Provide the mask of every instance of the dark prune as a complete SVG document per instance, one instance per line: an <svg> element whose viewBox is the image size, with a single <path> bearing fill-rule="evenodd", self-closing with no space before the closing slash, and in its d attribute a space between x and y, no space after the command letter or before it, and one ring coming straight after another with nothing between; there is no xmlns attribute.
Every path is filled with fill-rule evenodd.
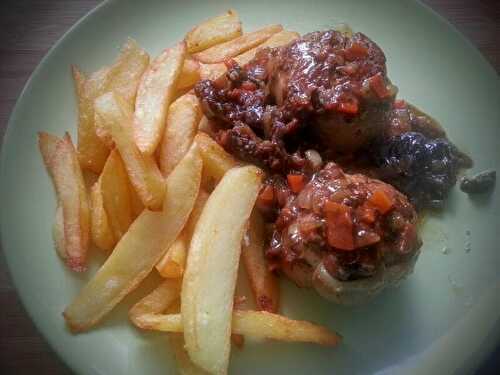
<svg viewBox="0 0 500 375"><path fill-rule="evenodd" d="M475 175L471 177L463 177L460 182L460 189L464 192L468 194L473 194L486 192L493 188L495 184L496 178L496 170L486 170Z"/></svg>
<svg viewBox="0 0 500 375"><path fill-rule="evenodd" d="M407 132L389 139L375 149L376 156L375 160L379 169L380 177L385 181L392 184L408 196L411 202L418 208L434 208L441 205L450 190L455 184L457 180L457 172L463 165L464 156L453 144L444 138L430 139L420 133L412 132Z"/></svg>

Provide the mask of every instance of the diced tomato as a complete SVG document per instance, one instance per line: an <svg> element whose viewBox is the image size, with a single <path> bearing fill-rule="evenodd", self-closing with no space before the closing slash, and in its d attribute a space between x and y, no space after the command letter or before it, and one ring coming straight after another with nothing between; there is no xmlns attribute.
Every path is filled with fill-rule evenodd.
<svg viewBox="0 0 500 375"><path fill-rule="evenodd" d="M340 250L351 250L355 249L353 231L352 208L342 204L336 203L331 201L327 201L324 206L324 210L326 214L327 222L327 240L329 245Z"/></svg>
<svg viewBox="0 0 500 375"><path fill-rule="evenodd" d="M354 42L350 47L345 50L345 57L349 60L354 60L358 58L363 58L367 56L368 54L368 49L361 44L359 43Z"/></svg>
<svg viewBox="0 0 500 375"><path fill-rule="evenodd" d="M338 111L341 112L349 114L357 114L359 110L359 107L357 103L353 101L354 102L343 102L339 103L338 107Z"/></svg>
<svg viewBox="0 0 500 375"><path fill-rule="evenodd" d="M291 189L294 193L298 193L304 188L305 184L305 179L303 175L299 174L291 174L287 175L287 180L289 185Z"/></svg>
<svg viewBox="0 0 500 375"><path fill-rule="evenodd" d="M405 100L399 99L397 100L395 100L393 106L396 109L403 109L407 107L407 104Z"/></svg>
<svg viewBox="0 0 500 375"><path fill-rule="evenodd" d="M376 233L371 231L364 231L364 233L360 236L361 235L356 236L355 242L356 246L356 248L369 246L374 244L380 241L381 240L380 236Z"/></svg>
<svg viewBox="0 0 500 375"><path fill-rule="evenodd" d="M389 90L387 88L381 73L380 72L375 75L368 79L368 80L370 87L380 99L382 99L387 98L390 94Z"/></svg>
<svg viewBox="0 0 500 375"><path fill-rule="evenodd" d="M391 197L385 192L381 189L374 191L369 198L369 202L382 214L384 214L391 210L394 204L392 197Z"/></svg>

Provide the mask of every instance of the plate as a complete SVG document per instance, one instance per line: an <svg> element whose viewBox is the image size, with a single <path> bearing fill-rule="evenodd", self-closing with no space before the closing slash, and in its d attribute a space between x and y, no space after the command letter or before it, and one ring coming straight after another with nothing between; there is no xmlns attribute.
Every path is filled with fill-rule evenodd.
<svg viewBox="0 0 500 375"><path fill-rule="evenodd" d="M66 330L61 313L88 277L75 275L66 270L52 249L51 226L55 210L55 197L36 145L36 132L42 130L59 134L69 128L76 140L76 108L69 64L76 63L86 71L92 71L111 61L126 38L131 35L153 56L179 39L196 23L232 7L238 10L246 30L273 23L282 23L286 28L304 33L345 22L368 35L382 47L387 56L389 76L399 86L400 95L440 120L455 143L473 156L476 170L500 167L498 141L500 137L500 86L498 76L479 53L452 27L423 5L412 1L305 1L289 0L285 3L262 1L181 2L167 1L138 2L131 1L107 1L76 24L51 50L36 69L21 95L10 120L2 151L1 168L1 232L4 252L15 284L23 302L37 326L55 350L75 372L83 374L162 374L174 372L175 364L164 335L139 332L126 321L126 307L147 291L141 290L131 296L97 329L74 337ZM330 326L344 335L344 342L335 349L298 344L249 343L243 351L233 350L230 374L286 374L437 373L469 373L480 363L500 337L500 256L498 236L500 206L498 188L492 195L472 201L455 187L445 211L426 220L423 232L424 248L413 275L396 289L386 291L372 303L359 308L343 308L324 302L311 291L298 289L284 281L284 313L295 318L307 319Z"/></svg>

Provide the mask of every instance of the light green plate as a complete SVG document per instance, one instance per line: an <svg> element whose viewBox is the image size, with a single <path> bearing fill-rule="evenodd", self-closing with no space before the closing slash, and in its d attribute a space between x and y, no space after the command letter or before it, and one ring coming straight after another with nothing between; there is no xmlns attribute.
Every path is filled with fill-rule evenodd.
<svg viewBox="0 0 500 375"><path fill-rule="evenodd" d="M442 122L452 140L474 157L476 170L500 166L500 86L498 76L478 52L449 25L425 7L413 1L319 1L289 0L281 4L273 1L195 2L186 0L141 2L129 0L107 2L88 15L60 40L38 67L23 91L12 115L2 151L1 232L4 250L11 273L22 300L37 326L60 356L79 374L164 374L173 372L175 366L164 335L139 332L128 323L124 306L111 314L103 325L89 333L73 336L66 330L61 313L89 276L77 276L67 271L54 252L51 237L51 226L55 209L54 193L37 148L36 133L43 130L61 135L69 129L76 140L76 111L70 64L76 63L86 71L92 71L113 60L120 45L130 35L153 55L182 38L194 24L233 6L239 11L246 31L271 23L282 23L286 28L304 33L345 22L368 35L380 45L387 55L389 76L400 87L400 96L424 109ZM247 345L243 351L233 350L230 374L303 374L414 373L431 374L466 373L476 367L500 337L500 295L499 202L497 189L490 198L473 201L454 188L447 210L440 215L428 219L423 232L424 246L414 274L397 289L387 291L368 306L352 309L328 304L311 292L284 283L284 313L295 318L307 319L330 326L344 335L345 339L337 349L309 345L269 343ZM138 291L125 302L129 305L141 295ZM471 252L465 252L467 242L471 242ZM447 255L441 253L444 247L450 249Z"/></svg>

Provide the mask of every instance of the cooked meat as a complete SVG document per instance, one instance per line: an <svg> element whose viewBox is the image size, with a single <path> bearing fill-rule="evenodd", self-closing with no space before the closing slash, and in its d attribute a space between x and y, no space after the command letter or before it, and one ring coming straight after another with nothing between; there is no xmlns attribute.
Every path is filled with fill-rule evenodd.
<svg viewBox="0 0 500 375"><path fill-rule="evenodd" d="M201 81L194 89L202 102L206 115L214 119L223 129L217 139L227 150L245 160L259 164L274 171L286 171L300 169L303 164L304 142L317 143L339 152L350 152L367 143L383 130L396 90L387 78L384 53L376 44L361 33L348 36L337 31L313 32L284 47L260 50L250 63L243 67L229 61L227 75L217 81Z"/></svg>
<svg viewBox="0 0 500 375"><path fill-rule="evenodd" d="M373 277L386 268L413 263L421 243L418 237L416 226L417 216L414 209L405 196L386 183L358 174L351 175L344 173L340 167L333 163L329 163L319 172L315 174L298 195L291 195L284 206L280 211L267 255L274 267L283 271L300 286L314 286L313 276L318 267L323 267L331 277L340 282L346 282Z"/></svg>
<svg viewBox="0 0 500 375"><path fill-rule="evenodd" d="M377 171L379 178L393 185L408 196L412 202L419 208L429 207L434 208L441 208L451 188L456 184L459 168L470 167L470 159L462 153L450 142L444 138L430 139L420 133L408 132L393 137L376 146L373 151L374 159L378 167Z"/></svg>

